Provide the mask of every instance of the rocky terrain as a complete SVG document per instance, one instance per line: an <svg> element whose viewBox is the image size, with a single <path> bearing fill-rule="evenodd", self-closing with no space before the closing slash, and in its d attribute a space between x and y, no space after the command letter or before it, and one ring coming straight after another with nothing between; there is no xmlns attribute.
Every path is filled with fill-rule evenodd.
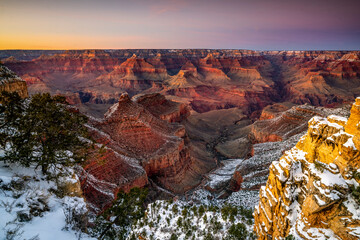
<svg viewBox="0 0 360 240"><path fill-rule="evenodd" d="M28 91L27 87L26 82L19 77L13 72L6 67L2 65L0 65L0 92L4 91L11 92L16 92L23 98L29 97L28 96Z"/></svg>
<svg viewBox="0 0 360 240"><path fill-rule="evenodd" d="M235 146L240 149L245 154L249 148L248 155L239 156L237 159L232 159L222 160L215 170L206 175L206 183L204 183L205 189L215 193L216 196L221 198L228 197L233 191L258 191L261 187L265 185L269 174L269 167L273 161L278 160L284 152L294 147L301 136L305 134L309 120L314 116L326 117L334 114L348 118L350 107L347 105L341 108L330 108L318 107L307 105L297 105L283 112L276 112L276 116L271 119L259 120L250 125L243 127L240 125L235 129L233 135L227 140L217 146L218 150L219 148L237 142ZM271 109L277 108L278 104L267 106L263 111L261 117ZM276 136L276 138L265 137L265 139L257 137L259 132L264 136ZM238 134L246 132L246 137ZM235 140L230 140L236 136ZM231 148L231 152L236 153Z"/></svg>
<svg viewBox="0 0 360 240"><path fill-rule="evenodd" d="M287 101L298 104L308 103L314 105L329 106L351 101L359 94L359 52L339 51L274 51L183 49L185 50L82 50L60 51L0 51L4 64L14 71L28 83L30 93L47 91L64 94L75 104L87 103L94 104L115 103L122 93L126 91L132 96L141 93L153 93L160 92L168 98L184 103L197 112L206 112L212 110L236 107L241 109L247 115L257 117L261 109L270 103Z"/></svg>
<svg viewBox="0 0 360 240"><path fill-rule="evenodd" d="M100 210L106 208L113 201L119 190L127 191L134 187L143 187L151 183L156 185L162 191L180 194L191 188L199 183L204 170L198 166L197 159L193 158L190 153L186 132L183 126L173 122L176 118L164 118L169 121L162 120L160 116L173 116L173 112L177 117L176 110L182 109L180 104L165 100L163 96L150 95L148 99L144 96L137 98L137 102L130 99L127 94L123 94L117 103L110 108L102 120L93 118L90 119L89 127L92 137L96 143L96 150L85 164L80 177L84 194L87 200L91 203L93 208ZM146 107L158 106L157 112L153 115ZM157 104L148 106L149 101Z"/></svg>
<svg viewBox="0 0 360 240"><path fill-rule="evenodd" d="M359 239L360 235L359 208L359 152L359 140L360 98L357 98L351 109L351 113L349 118L331 115L326 118L317 116L313 117L309 122L308 131L291 150L285 152L281 158L271 164L269 177L265 186L261 188L259 204L254 212L255 220L255 231L260 239L282 238L291 235L297 239Z"/></svg>

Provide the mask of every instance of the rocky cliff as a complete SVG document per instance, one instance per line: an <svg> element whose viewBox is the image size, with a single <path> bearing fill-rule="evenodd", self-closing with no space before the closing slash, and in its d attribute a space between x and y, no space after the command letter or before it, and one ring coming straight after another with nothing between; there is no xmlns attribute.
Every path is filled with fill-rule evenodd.
<svg viewBox="0 0 360 240"><path fill-rule="evenodd" d="M251 125L251 129L250 138L256 143L268 142L283 141L294 135L301 133L307 130L307 122L314 116L319 116L324 117L333 114L347 115L344 111L348 110L346 105L341 108L328 108L312 106L307 104L292 106L291 109L287 103L268 105L262 112L260 119ZM287 106L289 109L286 109Z"/></svg>
<svg viewBox="0 0 360 240"><path fill-rule="evenodd" d="M360 190L359 186L360 164L360 131L359 127L360 119L360 98L357 98L352 107L349 119L332 115L326 118L315 116L309 122L308 131L291 150L285 152L279 160L272 163L270 167L270 173L266 185L260 189L260 201L254 212L255 222L254 229L260 239L282 239L290 235L298 239L360 239Z"/></svg>
<svg viewBox="0 0 360 240"><path fill-rule="evenodd" d="M131 100L127 94L123 94L117 103L110 108L102 120L90 118L89 130L93 139L96 143L94 151L81 170L81 177L82 189L86 198L95 210L106 209L116 196L119 190L127 191L133 187L143 187L151 183L174 193L181 194L188 190L200 182L202 172L194 170L196 166L196 160L190 154L187 137L184 127L176 123L165 121L156 116L167 116L161 113L161 109L169 110L169 106L174 108L177 104L163 99L161 96L154 96L164 101L156 103L159 108L154 116L145 106L151 109L147 103L154 102L153 95L148 96L148 101L144 95L139 99L144 105Z"/></svg>
<svg viewBox="0 0 360 240"><path fill-rule="evenodd" d="M4 91L11 92L16 92L23 98L29 97L28 96L28 92L26 82L19 77L13 72L6 67L2 65L0 65L0 92Z"/></svg>

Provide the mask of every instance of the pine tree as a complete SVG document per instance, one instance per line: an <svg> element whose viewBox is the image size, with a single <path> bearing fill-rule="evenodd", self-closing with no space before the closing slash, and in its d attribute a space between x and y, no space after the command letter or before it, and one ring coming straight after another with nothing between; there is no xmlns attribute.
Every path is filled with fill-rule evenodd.
<svg viewBox="0 0 360 240"><path fill-rule="evenodd" d="M70 166L85 159L88 147L88 143L82 139L87 136L87 129L84 125L87 121L86 117L70 109L67 105L65 98L60 96L52 97L49 93L35 95L29 100L22 100L17 93L11 93L3 92L0 97L0 101L2 104L0 108L0 124L1 128L0 139L0 145L4 150L4 156L0 156L0 160L5 160L11 162L17 162L25 166L30 166L33 162L37 167L41 167L43 173L48 175L48 169L60 166Z"/></svg>

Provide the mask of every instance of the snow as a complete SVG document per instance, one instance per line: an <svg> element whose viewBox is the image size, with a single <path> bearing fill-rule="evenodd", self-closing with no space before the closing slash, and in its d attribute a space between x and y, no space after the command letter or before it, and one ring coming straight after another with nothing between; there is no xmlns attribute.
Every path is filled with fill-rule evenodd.
<svg viewBox="0 0 360 240"><path fill-rule="evenodd" d="M118 109L119 103L115 103L117 104L112 105L109 109L104 115L105 118L110 118L114 112Z"/></svg>
<svg viewBox="0 0 360 240"><path fill-rule="evenodd" d="M353 196L348 196L348 199L342 203L344 204L344 205L352 215L352 219L356 220L360 220L360 207L355 201L352 197Z"/></svg>
<svg viewBox="0 0 360 240"><path fill-rule="evenodd" d="M8 68L4 66L0 66L0 85L6 84L8 83L20 81L24 82L24 81Z"/></svg>
<svg viewBox="0 0 360 240"><path fill-rule="evenodd" d="M348 138L347 142L342 145L345 147L346 147L350 148L354 150L358 150L357 149L355 146L354 141L353 143L353 138L351 137L349 138Z"/></svg>
<svg viewBox="0 0 360 240"><path fill-rule="evenodd" d="M327 187L331 187L333 188L336 186L348 189L348 186L345 180L340 173L336 174L335 174L324 168L323 171L318 171L320 170L316 169L315 164L311 163L309 166L309 169L314 176L317 176L317 179L319 179L319 182Z"/></svg>
<svg viewBox="0 0 360 240"><path fill-rule="evenodd" d="M26 224L22 229L23 232L22 237L30 238L36 236L40 239L76 239L73 232L67 231L62 231L62 228L64 228L65 218L64 212L62 208L60 203L55 202L52 208L53 210L42 217L37 217L32 220L30 224Z"/></svg>
<svg viewBox="0 0 360 240"><path fill-rule="evenodd" d="M340 238L336 237L333 231L329 229L319 228L306 228L306 224L302 221L298 220L295 225L295 229L291 227L290 234L294 235L296 239L304 239L298 235L297 232L298 232L307 239L327 240L340 240ZM305 219L304 216L303 219Z"/></svg>
<svg viewBox="0 0 360 240"><path fill-rule="evenodd" d="M15 232L14 239L28 239L33 238L43 240L51 239L55 240L60 239L92 239L85 234L70 229L66 230L67 225L66 220L66 209L73 209L78 212L83 212L87 211L86 205L83 198L67 196L63 198L57 197L52 191L58 188L54 181L48 181L44 175L33 167L26 168L15 164L8 165L0 161L0 239L6 239L10 231ZM66 177L58 180L74 183L74 177ZM30 213L35 210L39 214ZM19 216L24 216L22 221Z"/></svg>
<svg viewBox="0 0 360 240"><path fill-rule="evenodd" d="M261 185L265 185L268 177L269 171L269 167L273 161L278 161L285 151L291 149L305 133L301 133L296 135L295 135L286 140L277 142L273 142L261 143L253 145L254 151L254 156L241 162L237 168L242 174L243 179L242 188L246 189L250 189L257 186Z"/></svg>
<svg viewBox="0 0 360 240"><path fill-rule="evenodd" d="M333 128L334 128L338 131L344 130L344 127L336 123L334 123L330 122L327 118L324 118L319 116L315 116L310 119L309 123L311 123L311 125L309 125L309 129L311 129L313 133L321 134L318 131L318 130L321 125L325 125L330 127Z"/></svg>
<svg viewBox="0 0 360 240"><path fill-rule="evenodd" d="M240 163L244 161L243 159L230 159L226 160L220 161L223 166L217 169L210 174L208 176L209 180L207 184L205 184L214 189L221 187L221 185L227 184L227 183L231 178L236 170L236 168Z"/></svg>
<svg viewBox="0 0 360 240"><path fill-rule="evenodd" d="M230 220L229 217L225 219L221 212L222 205L217 206L213 205L208 206L179 200L172 203L168 201L158 200L153 203L148 205L146 212L145 217L139 221L133 227L131 234L135 234L136 237L140 235L144 238L149 239L170 239L171 234L175 234L180 239L191 239L191 237L195 237L195 239L205 239L205 234L209 232L217 239L224 239L229 234L227 232L231 225L239 223L243 223L249 233L253 231L253 219L241 214L240 209L235 216L233 224ZM204 207L205 212L202 216L198 212L200 206ZM215 222L217 222L219 227L217 231L214 230ZM191 235L187 237L186 233L190 230ZM195 214L193 210L193 206L197 209ZM183 230L185 225L187 230ZM181 225L177 224L181 221ZM177 211L172 210L177 208Z"/></svg>
<svg viewBox="0 0 360 240"><path fill-rule="evenodd" d="M349 233L352 235L356 237L360 238L360 227L356 227L352 228L351 227L348 229L353 230Z"/></svg>
<svg viewBox="0 0 360 240"><path fill-rule="evenodd" d="M329 119L337 121L344 123L346 123L348 120L348 118L336 115L332 115L328 116L328 120Z"/></svg>

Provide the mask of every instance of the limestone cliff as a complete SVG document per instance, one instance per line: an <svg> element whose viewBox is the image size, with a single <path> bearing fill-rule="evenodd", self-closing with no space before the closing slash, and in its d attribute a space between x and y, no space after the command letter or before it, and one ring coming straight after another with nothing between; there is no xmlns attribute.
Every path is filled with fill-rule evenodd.
<svg viewBox="0 0 360 240"><path fill-rule="evenodd" d="M29 97L28 96L28 92L26 82L19 77L13 72L6 67L1 65L0 66L0 92L5 91L12 92L16 92L23 98Z"/></svg>
<svg viewBox="0 0 360 240"><path fill-rule="evenodd" d="M285 153L278 161L274 161L270 167L270 172L266 186L262 187L260 191L260 201L254 212L255 222L254 229L260 239L283 239L289 235L293 235L297 239L360 239L360 200L359 196L360 170L360 123L360 98L357 98L352 107L349 119L332 115L326 118L315 116L309 122L308 132L299 141L295 147Z"/></svg>

